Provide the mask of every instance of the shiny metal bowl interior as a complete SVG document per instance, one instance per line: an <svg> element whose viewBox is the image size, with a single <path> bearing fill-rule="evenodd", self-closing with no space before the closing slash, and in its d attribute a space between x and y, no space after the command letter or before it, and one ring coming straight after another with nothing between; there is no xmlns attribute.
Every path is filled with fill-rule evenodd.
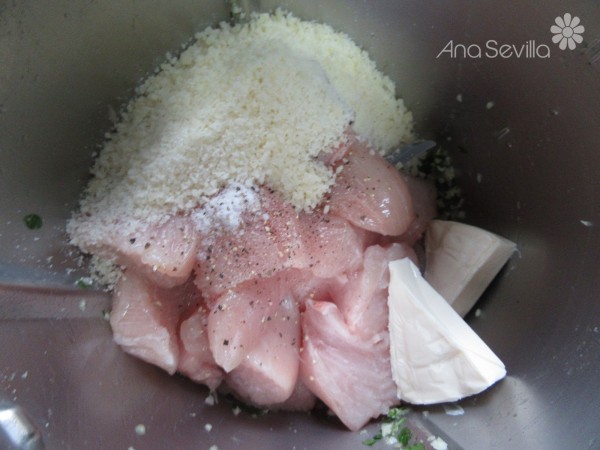
<svg viewBox="0 0 600 450"><path fill-rule="evenodd" d="M510 376L484 394L460 402L465 415L448 415L442 406L423 408L429 415L415 414L415 424L443 437L454 448L600 448L600 176L600 9L594 1L534 2L409 0L368 2L362 0L294 1L264 1L242 3L253 10L266 11L280 5L301 17L325 22L353 37L397 83L397 91L414 113L419 134L443 143L455 159L466 198L468 221L517 241L519 251L477 305L483 314L467 318L473 327L505 362ZM226 1L147 0L25 1L0 3L0 393L6 400L19 403L39 428L48 449L163 448L258 448L361 449L364 435L346 432L332 419L318 415L269 414L255 418L245 413L234 418L231 404L205 405L206 390L178 377L171 377L123 354L111 342L109 326L101 317L109 302L104 293L75 289L74 282L84 273L64 237L64 223L77 202L95 151L110 123L110 117L132 93L137 82L160 62L167 51L177 51L196 31L229 18ZM550 58L472 58L438 54L449 42L484 45L488 40L520 46L531 40L549 47ZM551 41L554 18L567 12L579 16L585 26L584 41L575 51L562 51ZM30 231L22 224L23 215L34 212L44 217L44 227ZM145 434L135 433L138 424L145 424Z"/></svg>

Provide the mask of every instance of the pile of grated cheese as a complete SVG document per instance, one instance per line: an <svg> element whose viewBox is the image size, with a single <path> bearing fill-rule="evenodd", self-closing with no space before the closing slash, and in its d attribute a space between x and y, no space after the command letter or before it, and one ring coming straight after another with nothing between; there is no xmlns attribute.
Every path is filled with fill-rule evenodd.
<svg viewBox="0 0 600 450"><path fill-rule="evenodd" d="M396 99L394 84L378 70L367 54L353 43L350 38L326 25L300 20L278 9L274 14L253 14L248 23L231 26L225 23L197 34L196 42L176 57L169 56L156 73L141 84L105 143L92 169L93 178L84 193L79 209L66 226L72 242L84 250L119 228L119 232L128 233L145 223L155 223L172 214L188 212L204 204L224 187L233 183L249 187L265 183L278 191L298 209L310 210L317 205L333 183L335 174L315 158L321 153L330 151L342 142L349 123L359 135L382 153L412 139L412 117L400 99Z"/></svg>

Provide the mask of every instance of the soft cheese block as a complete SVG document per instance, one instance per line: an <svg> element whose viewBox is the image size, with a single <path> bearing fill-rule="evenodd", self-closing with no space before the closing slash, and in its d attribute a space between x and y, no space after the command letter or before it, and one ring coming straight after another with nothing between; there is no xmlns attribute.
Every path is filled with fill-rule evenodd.
<svg viewBox="0 0 600 450"><path fill-rule="evenodd" d="M390 262L390 280L388 297L390 345L393 378L397 386L398 398L413 404L429 404L453 401L481 392L505 376L506 372L504 364L454 310L422 276L418 268L407 258Z"/></svg>
<svg viewBox="0 0 600 450"><path fill-rule="evenodd" d="M451 221L433 220L428 227L426 234L426 261L425 278L436 290L461 316L465 316L516 249L516 244L495 234L470 225Z"/></svg>

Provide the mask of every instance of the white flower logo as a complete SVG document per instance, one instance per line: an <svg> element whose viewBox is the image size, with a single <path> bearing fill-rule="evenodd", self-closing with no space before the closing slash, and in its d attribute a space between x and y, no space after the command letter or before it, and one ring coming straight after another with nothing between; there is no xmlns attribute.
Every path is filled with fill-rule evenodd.
<svg viewBox="0 0 600 450"><path fill-rule="evenodd" d="M555 21L556 25L551 26L550 30L554 35L552 40L555 44L559 43L560 50L564 50L568 47L571 51L576 48L576 44L580 44L583 40L581 34L586 30L580 23L580 19L576 16L572 17L570 13L565 13L563 17L556 17Z"/></svg>

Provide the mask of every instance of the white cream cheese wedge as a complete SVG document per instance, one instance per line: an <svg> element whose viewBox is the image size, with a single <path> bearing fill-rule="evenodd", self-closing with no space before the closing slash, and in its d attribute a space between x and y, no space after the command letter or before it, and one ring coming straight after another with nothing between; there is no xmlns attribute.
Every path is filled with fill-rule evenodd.
<svg viewBox="0 0 600 450"><path fill-rule="evenodd" d="M465 316L516 249L516 244L495 234L473 226L451 221L434 220L430 224L426 232L425 246L426 250L426 261L425 278L461 316Z"/></svg>
<svg viewBox="0 0 600 450"><path fill-rule="evenodd" d="M413 404L428 404L453 401L481 392L506 375L504 364L500 360L479 337L439 294L425 281L419 270L408 258L389 262L390 278L388 302L391 361L393 378L397 386L397 393L399 398Z"/></svg>

